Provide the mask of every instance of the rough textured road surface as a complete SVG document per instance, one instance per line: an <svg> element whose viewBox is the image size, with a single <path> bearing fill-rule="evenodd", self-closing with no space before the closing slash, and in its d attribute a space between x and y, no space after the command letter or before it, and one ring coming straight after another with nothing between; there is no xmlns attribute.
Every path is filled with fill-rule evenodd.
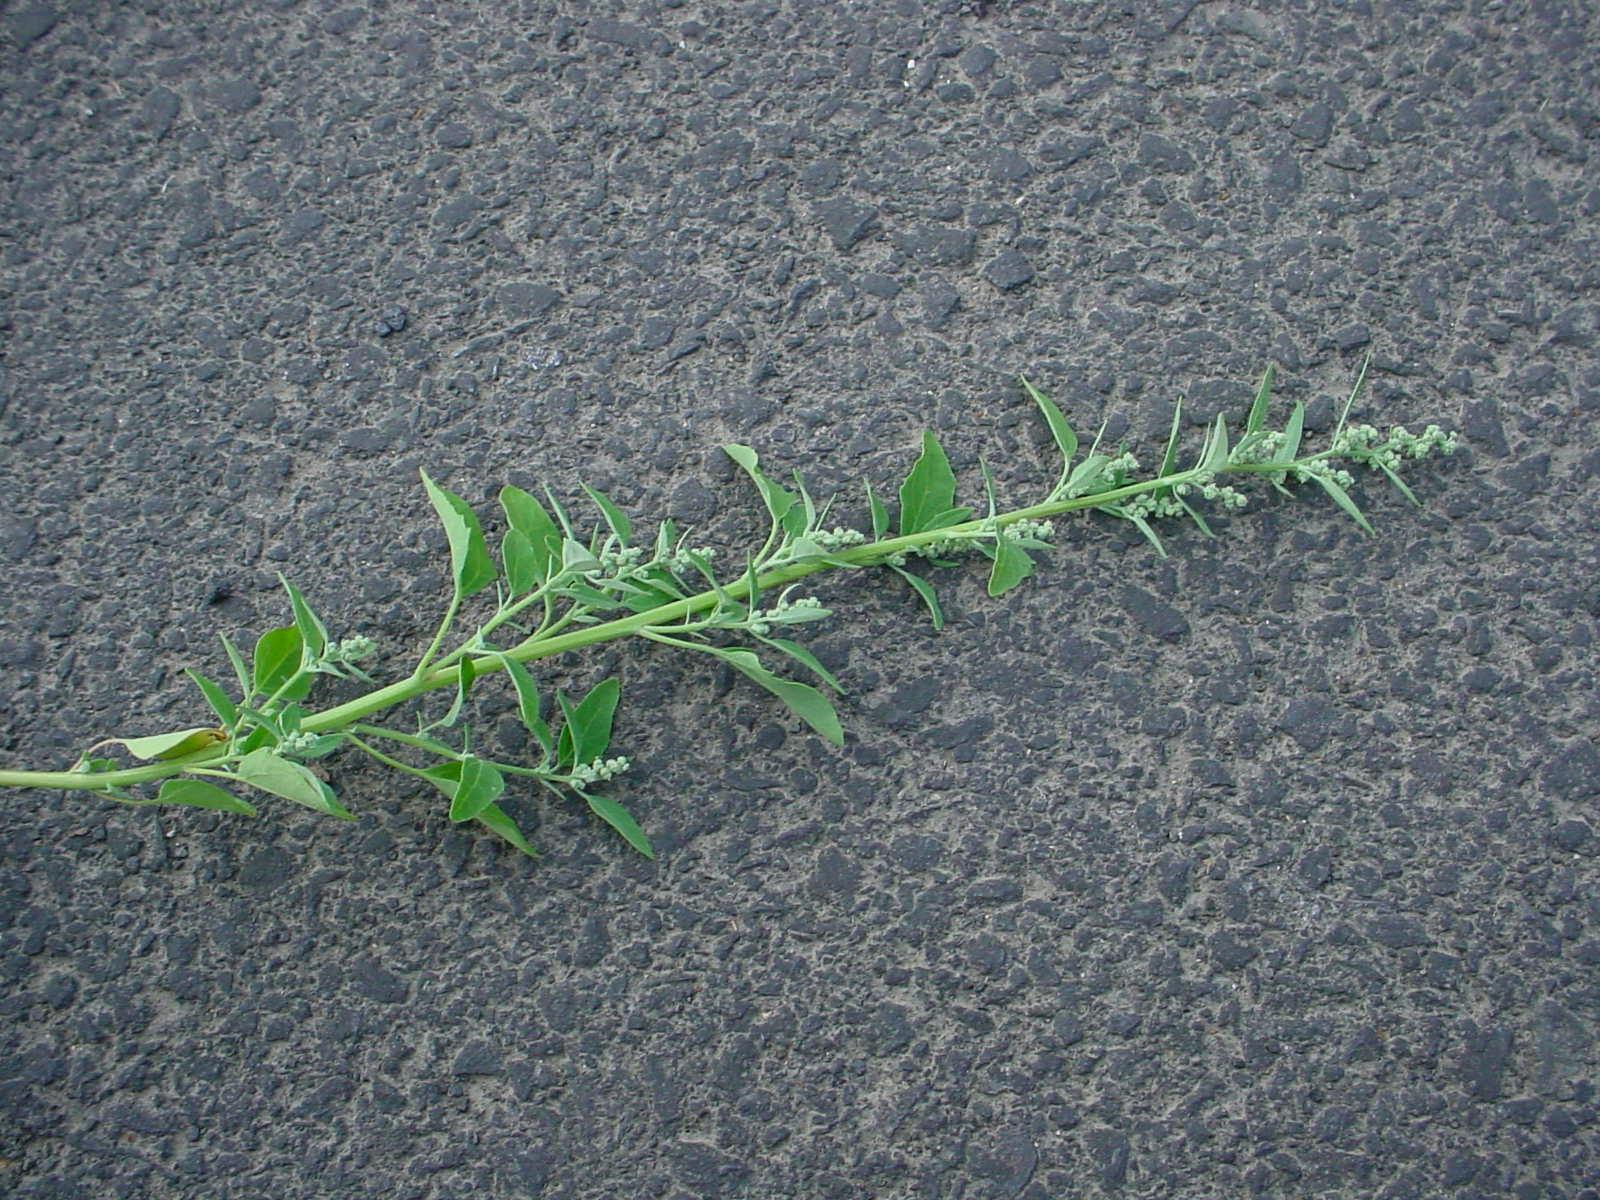
<svg viewBox="0 0 1600 1200"><path fill-rule="evenodd" d="M1072 521L1026 587L992 602L973 564L943 573L944 632L892 575L819 583L838 615L813 641L845 686L846 748L827 746L751 685L642 643L549 665L542 678L573 691L610 672L624 682L616 746L636 764L617 791L657 840L651 864L586 814L522 793L506 801L545 854L537 864L447 819L436 793L346 755L327 763L354 825L276 803L258 821L23 791L0 796L0 1193L21 1198L555 1198L1582 1197L1600 1196L1600 697L1596 685L1600 361L1600 10L1586 3L1143 3L695 0L110 5L85 1L0 10L0 764L61 769L95 738L202 723L184 665L227 678L218 631L244 641L288 616L275 572L286 571L343 635L373 636L397 676L429 637L448 590L444 539L416 479L422 465L494 521L500 484L604 487L647 529L668 513L737 560L755 529L753 494L715 447L739 439L862 519L861 479L891 496L926 427L943 438L970 499L986 458L1006 504L1027 499L1056 469L1019 372L1053 393L1075 424L1154 459L1180 394L1192 444L1218 412L1241 418L1266 363L1324 437L1364 355L1374 355L1361 420L1459 428L1462 452L1410 472L1422 511L1378 479L1355 489L1380 534L1370 540L1322 496L1263 496L1204 536L1172 527L1165 561L1114 521ZM481 736L517 752L514 699L497 678L474 695Z"/></svg>

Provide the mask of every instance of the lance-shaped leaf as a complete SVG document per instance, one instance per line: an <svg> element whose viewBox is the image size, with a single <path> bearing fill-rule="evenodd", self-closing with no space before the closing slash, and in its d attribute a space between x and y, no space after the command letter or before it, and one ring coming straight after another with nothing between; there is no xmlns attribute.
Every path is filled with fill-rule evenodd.
<svg viewBox="0 0 1600 1200"><path fill-rule="evenodd" d="M327 631L324 625L311 609L300 592L280 571L278 576L290 599L295 625L301 635L302 641L310 658L320 658L328 643Z"/></svg>
<svg viewBox="0 0 1600 1200"><path fill-rule="evenodd" d="M934 630L939 631L944 627L944 615L934 587L923 578L902 568L896 566L892 567L913 589L922 600L929 612Z"/></svg>
<svg viewBox="0 0 1600 1200"><path fill-rule="evenodd" d="M706 647L707 650L776 696L792 711L826 739L836 745L843 745L843 731L836 712L824 694L809 685L781 678L763 666L757 655L747 650Z"/></svg>
<svg viewBox="0 0 1600 1200"><path fill-rule="evenodd" d="M620 693L620 682L614 678L608 678L595 686L579 703L573 704L562 694L558 693L558 701L565 719L558 743L558 760L564 768L589 763L605 754L611 740L613 720Z"/></svg>
<svg viewBox="0 0 1600 1200"><path fill-rule="evenodd" d="M251 816L258 815L255 807L219 787L199 780L189 779L168 779L163 782L154 803L161 805L186 806Z"/></svg>
<svg viewBox="0 0 1600 1200"><path fill-rule="evenodd" d="M1275 376L1275 365L1269 363L1258 386L1247 421L1245 431L1247 435L1256 433L1264 427L1270 404L1271 391Z"/></svg>
<svg viewBox="0 0 1600 1200"><path fill-rule="evenodd" d="M542 718L541 703L536 684L531 675L523 664L502 653L498 656L514 686L518 699L520 717L524 725L537 739L547 759L554 753L554 742L549 726Z"/></svg>
<svg viewBox="0 0 1600 1200"><path fill-rule="evenodd" d="M592 811L614 829L635 849L646 858L654 859L655 853L648 838L623 806L605 797L584 793L584 797Z"/></svg>
<svg viewBox="0 0 1600 1200"><path fill-rule="evenodd" d="M1305 410L1302 402L1296 401L1285 428L1283 440L1274 454L1273 463L1290 463L1296 458L1303 433Z"/></svg>
<svg viewBox="0 0 1600 1200"><path fill-rule="evenodd" d="M1337 482L1325 475L1319 473L1311 476L1334 500L1342 510L1354 520L1367 534L1375 534L1375 530L1355 503Z"/></svg>
<svg viewBox="0 0 1600 1200"><path fill-rule="evenodd" d="M1171 427L1158 478L1163 478L1175 473L1180 439L1180 426L1182 407L1181 399L1175 404Z"/></svg>
<svg viewBox="0 0 1600 1200"><path fill-rule="evenodd" d="M605 493L586 484L581 484L582 488L601 512L606 524L622 545L627 547L631 534L631 525L627 517L609 498Z"/></svg>
<svg viewBox="0 0 1600 1200"><path fill-rule="evenodd" d="M224 725L231 726L237 718L238 713L237 706L219 685L195 670L186 668L186 673L201 691L207 702Z"/></svg>
<svg viewBox="0 0 1600 1200"><path fill-rule="evenodd" d="M521 832L512 818L495 804L490 804L477 814L476 820L527 856L536 859L540 857Z"/></svg>
<svg viewBox="0 0 1600 1200"><path fill-rule="evenodd" d="M890 527L889 517L886 507L868 482L865 486L870 510L874 541L881 540Z"/></svg>
<svg viewBox="0 0 1600 1200"><path fill-rule="evenodd" d="M226 741L228 736L224 730L210 727L200 727L151 736L115 740L133 756L142 760L154 760L169 761L198 753Z"/></svg>
<svg viewBox="0 0 1600 1200"><path fill-rule="evenodd" d="M473 595L494 583L497 572L487 548L477 516L462 498L438 486L424 470L420 472L428 496L445 529L451 553L453 579L457 591L464 597Z"/></svg>
<svg viewBox="0 0 1600 1200"><path fill-rule="evenodd" d="M1064 484L1070 473L1071 461L1079 446L1078 438L1059 408L1053 401L1024 377L1020 377L1024 388L1042 412L1062 458L1061 481L1058 488Z"/></svg>
<svg viewBox="0 0 1600 1200"><path fill-rule="evenodd" d="M844 692L843 688L835 676L825 668L809 649L800 644L788 639L763 635L758 635L758 639L764 643L770 645L791 657L816 675L837 692Z"/></svg>
<svg viewBox="0 0 1600 1200"><path fill-rule="evenodd" d="M222 642L239 687L241 696L241 703L247 703L251 698L251 675L245 664L242 654L225 633L219 633L219 637Z"/></svg>
<svg viewBox="0 0 1600 1200"><path fill-rule="evenodd" d="M340 804L329 786L301 764L282 757L267 748L260 748L247 753L234 768L234 773L243 783L303 805L317 812L347 820L354 820L353 815Z"/></svg>

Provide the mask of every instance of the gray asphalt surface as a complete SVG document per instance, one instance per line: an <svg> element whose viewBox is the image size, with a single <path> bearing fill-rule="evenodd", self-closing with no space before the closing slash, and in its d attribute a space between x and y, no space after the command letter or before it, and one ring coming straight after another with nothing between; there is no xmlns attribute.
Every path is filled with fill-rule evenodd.
<svg viewBox="0 0 1600 1200"><path fill-rule="evenodd" d="M1027 499L1056 469L1018 372L1052 392L1074 422L1154 459L1180 393L1192 424L1244 411L1267 361L1324 435L1365 353L1375 355L1362 420L1459 428L1464 451L1411 472L1424 512L1378 481L1356 491L1381 534L1369 540L1323 498L1262 496L1214 541L1173 529L1167 561L1104 520L1071 523L1033 581L997 603L974 566L941 576L950 625L938 635L895 579L831 579L817 589L841 614L813 642L847 687L845 749L830 748L748 684L642 645L555 664L542 678L573 691L612 671L624 681L616 746L637 764L618 791L658 842L648 864L587 815L524 795L508 802L546 855L537 865L448 822L438 795L347 757L329 763L354 825L275 805L256 821L17 791L0 798L0 1192L13 1197L411 1198L1584 1197L1600 1196L1597 581L1600 384L1600 19L1584 4L529 2L514 4L8 5L0 15L0 764L61 769L97 737L202 723L183 665L227 676L217 631L245 640L288 617L274 572L293 578L342 635L372 635L399 676L428 638L446 595L444 540L416 480L419 465L492 517L500 484L604 487L647 528L669 513L738 559L757 503L715 447L739 439L862 517L861 479L891 495L927 426L939 432L973 500L982 454L1008 502ZM512 696L496 681L476 697L481 736L518 747Z"/></svg>

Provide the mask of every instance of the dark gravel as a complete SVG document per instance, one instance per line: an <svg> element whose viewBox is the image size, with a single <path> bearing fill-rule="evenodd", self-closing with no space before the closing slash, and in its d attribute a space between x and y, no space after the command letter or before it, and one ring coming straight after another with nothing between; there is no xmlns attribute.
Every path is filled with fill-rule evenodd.
<svg viewBox="0 0 1600 1200"><path fill-rule="evenodd" d="M639 647L557 665L569 690L612 670L625 681L617 745L638 764L620 791L662 851L646 864L585 815L517 799L540 865L448 824L435 795L353 761L332 763L353 826L273 807L262 821L128 810L31 791L0 797L0 1193L25 1198L488 1197L1594 1197L1600 1194L1600 792L1596 477L1600 470L1600 18L1584 3L1312 5L535 1L519 4L10 5L0 16L0 567L0 759L60 767L96 737L195 723L203 711L180 668L227 674L216 631L247 637L286 616L274 572L286 570L339 629L379 638L396 673L427 638L444 595L443 542L415 480L420 465L485 511L501 483L602 486L646 524L670 510L734 552L753 528L751 497L713 447L736 437L827 490L869 477L891 494L924 426L937 429L972 492L981 453L1014 498L1054 470L1018 372L1052 391L1078 424L1154 456L1177 394L1194 424L1243 409L1267 360L1325 433L1364 353L1374 354L1368 419L1459 427L1465 453L1412 474L1426 512L1375 484L1357 490L1382 537L1369 541L1323 500L1262 498L1213 541L1174 530L1166 562L1121 529L1075 524L1024 590L993 603L971 569L946 577L947 630L934 636L910 593L871 579L826 584L842 617L816 643L849 688L846 749L826 747L742 681ZM510 696L485 688L476 717L485 737L514 733Z"/></svg>

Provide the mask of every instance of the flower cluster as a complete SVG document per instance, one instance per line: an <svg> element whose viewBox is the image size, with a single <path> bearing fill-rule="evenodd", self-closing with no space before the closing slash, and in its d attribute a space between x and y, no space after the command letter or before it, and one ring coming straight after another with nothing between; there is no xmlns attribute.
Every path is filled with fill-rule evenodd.
<svg viewBox="0 0 1600 1200"><path fill-rule="evenodd" d="M802 597L791 601L786 595L773 608L752 614L746 625L751 631L759 635L770 633L773 625L795 624L823 619L832 614L817 597Z"/></svg>
<svg viewBox="0 0 1600 1200"><path fill-rule="evenodd" d="M315 748L319 740L318 735L308 732L300 731L284 735L280 741L278 747L279 751L291 755L305 753Z"/></svg>
<svg viewBox="0 0 1600 1200"><path fill-rule="evenodd" d="M1015 538L1039 541L1049 541L1054 535L1053 521L1025 519L1009 525L1006 531Z"/></svg>
<svg viewBox="0 0 1600 1200"><path fill-rule="evenodd" d="M376 652L377 646L373 640L363 635L356 635L328 645L323 656L325 660L343 663L352 663L367 657Z"/></svg>
<svg viewBox="0 0 1600 1200"><path fill-rule="evenodd" d="M571 781L580 787L601 782L609 781L627 771L631 765L629 759L624 756L618 756L608 759L596 758L591 763L575 765L570 774Z"/></svg>
<svg viewBox="0 0 1600 1200"><path fill-rule="evenodd" d="M868 540L865 534L858 530L842 527L837 527L831 530L815 530L809 535L812 541L826 551L835 551L863 544Z"/></svg>
<svg viewBox="0 0 1600 1200"><path fill-rule="evenodd" d="M699 557L708 562L715 557L715 549L710 547L694 547L682 546L669 557L662 560L665 566L677 574L695 569L690 555Z"/></svg>
<svg viewBox="0 0 1600 1200"><path fill-rule="evenodd" d="M1445 431L1437 425L1430 425L1420 434L1413 434L1403 426L1393 427L1387 437L1380 441L1380 431L1372 425L1361 424L1348 426L1337 437L1332 446L1333 453L1352 457L1380 468L1396 469L1404 458L1421 459L1437 448L1448 455L1456 449L1456 435Z"/></svg>
<svg viewBox="0 0 1600 1200"><path fill-rule="evenodd" d="M1301 482L1318 478L1329 480L1345 490L1354 485L1354 477L1349 471L1331 466L1329 462L1322 460L1308 462L1294 467L1289 472L1296 481Z"/></svg>
<svg viewBox="0 0 1600 1200"><path fill-rule="evenodd" d="M597 574L609 576L618 575L639 565L643 557L643 549L636 547L620 547L608 545L598 553L599 568L588 573L592 575Z"/></svg>
<svg viewBox="0 0 1600 1200"><path fill-rule="evenodd" d="M1116 477L1119 473L1125 476L1130 476L1138 472L1138 463L1135 454L1125 451L1107 461L1103 469L1103 474L1108 477Z"/></svg>

